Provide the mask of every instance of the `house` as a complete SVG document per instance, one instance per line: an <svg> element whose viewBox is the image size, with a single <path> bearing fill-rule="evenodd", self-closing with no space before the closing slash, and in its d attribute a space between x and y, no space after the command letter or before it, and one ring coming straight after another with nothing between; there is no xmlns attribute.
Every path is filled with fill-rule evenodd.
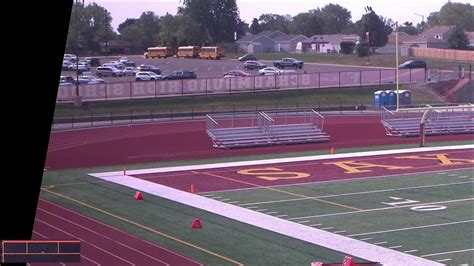
<svg viewBox="0 0 474 266"><path fill-rule="evenodd" d="M396 42L396 34L397 33L393 32L388 36L388 40L385 46L377 48L375 51L380 54L395 54L397 45ZM407 35L409 34L403 32L399 32L398 37L398 52L400 53L401 51L401 47L402 43L414 39L419 37L415 35Z"/></svg>
<svg viewBox="0 0 474 266"><path fill-rule="evenodd" d="M404 42L401 46L401 56L408 56L409 54L409 48L413 47L430 48L447 48L447 44L446 40L437 38L430 36L428 37L418 37Z"/></svg>
<svg viewBox="0 0 474 266"><path fill-rule="evenodd" d="M288 35L284 34L286 35L281 35L275 38L274 37L275 43L275 51L280 52L295 52L298 42L302 42L308 39L309 38L303 35Z"/></svg>
<svg viewBox="0 0 474 266"><path fill-rule="evenodd" d="M275 52L275 42L274 38L283 35L287 35L280 31L263 31L257 34L245 36L236 41L239 46L239 48L247 53L270 53Z"/></svg>
<svg viewBox="0 0 474 266"><path fill-rule="evenodd" d="M420 34L420 37L428 38L431 37L435 39L437 39L444 40L445 38L446 33L448 33L451 29L454 26L433 26L424 31Z"/></svg>
<svg viewBox="0 0 474 266"><path fill-rule="evenodd" d="M307 37L303 35L289 35L277 30L275 31L263 31L257 34L253 35L245 36L235 42L239 45L241 50L245 51L247 53L262 53L285 52L295 52L297 44L307 39Z"/></svg>
<svg viewBox="0 0 474 266"><path fill-rule="evenodd" d="M353 42L355 43L359 41L359 36L355 34L330 34L328 35L315 35L309 38L303 42L303 46L309 48L309 52L320 53L339 53L340 49L340 42L345 41Z"/></svg>

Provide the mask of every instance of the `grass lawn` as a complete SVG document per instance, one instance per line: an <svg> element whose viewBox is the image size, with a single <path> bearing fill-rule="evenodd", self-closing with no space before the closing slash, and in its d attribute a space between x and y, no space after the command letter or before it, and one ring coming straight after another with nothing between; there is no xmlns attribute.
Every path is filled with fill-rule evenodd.
<svg viewBox="0 0 474 266"><path fill-rule="evenodd" d="M386 85L382 86L361 87L345 88L314 89L270 92L248 93L225 95L195 96L186 97L153 99L126 101L94 102L84 102L81 108L74 107L73 104L56 104L55 117L64 117L93 114L105 114L125 112L150 112L151 110L159 112L171 112L171 108L173 113L195 111L213 111L253 110L265 108L307 106L305 107L330 106L362 104L367 106L371 106L373 101L373 93L378 90L392 90L396 89L396 85ZM433 94L419 89L415 89L410 85L400 85L400 89L407 89L412 91L412 103L432 103L439 101Z"/></svg>

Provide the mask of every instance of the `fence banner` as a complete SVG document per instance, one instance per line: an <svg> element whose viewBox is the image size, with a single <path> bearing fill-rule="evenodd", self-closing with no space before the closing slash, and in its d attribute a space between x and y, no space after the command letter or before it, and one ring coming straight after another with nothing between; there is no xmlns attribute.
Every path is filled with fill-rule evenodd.
<svg viewBox="0 0 474 266"><path fill-rule="evenodd" d="M132 99L153 98L188 95L224 94L229 93L261 91L319 88L342 87L391 84L396 83L395 74L395 69L381 69L379 70L351 71L341 72L325 72L281 75L222 78L212 78L177 80L167 80L143 82L120 82L100 84L83 85L79 85L79 94L85 101L102 100ZM406 83L425 82L425 69L401 69L399 72L399 83ZM57 97L57 102L72 102L76 93L76 85L59 86Z"/></svg>

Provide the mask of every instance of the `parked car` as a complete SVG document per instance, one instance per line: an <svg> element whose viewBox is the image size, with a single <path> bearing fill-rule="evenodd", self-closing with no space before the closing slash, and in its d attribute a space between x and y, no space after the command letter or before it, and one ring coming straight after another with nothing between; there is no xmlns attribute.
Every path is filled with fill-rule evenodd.
<svg viewBox="0 0 474 266"><path fill-rule="evenodd" d="M88 57L84 59L87 60L91 66L100 66L101 64L100 59L96 57Z"/></svg>
<svg viewBox="0 0 474 266"><path fill-rule="evenodd" d="M261 69L266 68L267 66L267 65L262 63L258 61L246 61L244 64L244 68L248 70Z"/></svg>
<svg viewBox="0 0 474 266"><path fill-rule="evenodd" d="M229 71L224 73L223 75L224 77L227 76L240 76L244 77L246 76L250 76L252 75L248 73L241 70L231 70Z"/></svg>
<svg viewBox="0 0 474 266"><path fill-rule="evenodd" d="M283 69L281 68L291 67L296 69L297 68L301 69L304 65L304 62L293 58L284 58L281 60L277 60L273 62L273 65L278 68Z"/></svg>
<svg viewBox="0 0 474 266"><path fill-rule="evenodd" d="M111 64L115 66L115 67L119 69L123 69L124 68L124 64L118 61L111 61L107 64L111 65Z"/></svg>
<svg viewBox="0 0 474 266"><path fill-rule="evenodd" d="M244 61L255 60L253 61L257 60L256 56L252 54L246 54L242 56L237 59L242 62Z"/></svg>
<svg viewBox="0 0 474 266"><path fill-rule="evenodd" d="M268 67L264 68L258 71L259 75L281 75L281 70L278 69L274 67Z"/></svg>
<svg viewBox="0 0 474 266"><path fill-rule="evenodd" d="M90 77L88 76L93 77L95 76L91 73L92 72L87 71L86 72L82 72L81 76L86 77Z"/></svg>
<svg viewBox="0 0 474 266"><path fill-rule="evenodd" d="M91 70L89 69L91 68L87 65L82 63L78 64L77 63L73 63L68 66L68 70L71 71L76 71L76 70L80 72L81 73L87 71Z"/></svg>
<svg viewBox="0 0 474 266"><path fill-rule="evenodd" d="M174 71L170 74L165 76L164 79L168 80L185 79L193 79L197 78L196 74L192 71Z"/></svg>
<svg viewBox="0 0 474 266"><path fill-rule="evenodd" d="M140 71L137 68L133 67L125 67L123 71L122 71L124 76L136 76L134 75Z"/></svg>
<svg viewBox="0 0 474 266"><path fill-rule="evenodd" d="M160 68L156 67L152 65L149 65L144 64L140 65L137 69L140 71L150 71L156 73L158 75L162 74L161 73L161 72Z"/></svg>
<svg viewBox="0 0 474 266"><path fill-rule="evenodd" d="M150 71L140 71L135 74L135 81L149 81L162 80L163 78L162 76Z"/></svg>
<svg viewBox="0 0 474 266"><path fill-rule="evenodd" d="M121 57L120 60L121 64L122 63L128 62L128 58L126 57Z"/></svg>
<svg viewBox="0 0 474 266"><path fill-rule="evenodd" d="M60 76L60 84L66 84L70 85L75 84L75 79L73 77L69 76Z"/></svg>
<svg viewBox="0 0 474 266"><path fill-rule="evenodd" d="M78 80L79 84L101 84L106 82L102 79L99 79L93 76L80 76Z"/></svg>
<svg viewBox="0 0 474 266"><path fill-rule="evenodd" d="M426 68L426 66L427 66L425 61L417 60L409 60L399 65L399 69L417 68Z"/></svg>
<svg viewBox="0 0 474 266"><path fill-rule="evenodd" d="M135 67L136 69L136 65L135 62L128 61L123 63L125 67Z"/></svg>
<svg viewBox="0 0 474 266"><path fill-rule="evenodd" d="M64 59L62 63L62 70L69 70L69 66L74 63L72 63L72 62L66 59Z"/></svg>
<svg viewBox="0 0 474 266"><path fill-rule="evenodd" d="M122 71L112 66L100 66L102 67L97 67L96 72L97 76L102 77L112 76L113 77L120 77L123 75Z"/></svg>
<svg viewBox="0 0 474 266"><path fill-rule="evenodd" d="M63 60L68 60L72 62L75 62L77 60L77 56L73 54L64 54Z"/></svg>

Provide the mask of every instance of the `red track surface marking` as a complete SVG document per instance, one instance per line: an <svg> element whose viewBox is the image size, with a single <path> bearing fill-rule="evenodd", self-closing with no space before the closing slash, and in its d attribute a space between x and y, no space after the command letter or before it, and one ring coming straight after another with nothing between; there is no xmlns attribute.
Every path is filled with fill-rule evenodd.
<svg viewBox="0 0 474 266"><path fill-rule="evenodd" d="M301 151L327 150L328 154L331 147L335 148L336 154L340 148L348 148L369 146L412 143L418 143L418 138L404 138L387 136L378 116L334 116L326 118L324 129L331 137L331 141L326 143L291 145L282 145L267 147L249 148L225 150L212 147L212 142L205 132L205 122L199 121L139 125L105 128L99 128L62 132L55 132L51 134L48 153L45 167L50 170L139 163L210 158L226 157ZM472 139L472 134L465 135L431 136L426 137L427 143L438 141L450 141Z"/></svg>
<svg viewBox="0 0 474 266"><path fill-rule="evenodd" d="M440 160L412 159L400 159L394 158L412 155L422 155L445 154L452 160L459 159L474 160L474 153L472 149L456 150L433 152L413 153L364 157L322 160L314 161L298 162L250 166L234 167L215 169L139 175L135 176L146 180L189 192L191 184L196 188L196 193L246 188L285 185L304 183L376 176L383 176L426 172L468 168L474 166L474 162L467 162L463 161L462 164L444 165L440 165ZM236 172L245 169L254 169L271 168L280 168L284 172L293 172L310 174L308 177L296 179L281 179L272 181L259 178L254 175L244 175ZM374 164L392 165L405 167L409 166L412 168L391 170L377 167L361 169L362 170L370 170L370 172L345 174L345 170L332 164L326 164L344 161L351 161ZM271 172L276 173L276 171L261 170L260 172ZM293 174L286 174L287 177ZM276 174L272 177L278 177Z"/></svg>
<svg viewBox="0 0 474 266"><path fill-rule="evenodd" d="M168 250L149 242L145 241L95 220L47 201L40 199L37 210L36 219L34 229L34 236L41 238L58 239L76 239L81 240L81 247L83 255L87 257L81 264L94 265L97 263L104 265L122 265L126 264L153 265L203 265L172 251Z"/></svg>

